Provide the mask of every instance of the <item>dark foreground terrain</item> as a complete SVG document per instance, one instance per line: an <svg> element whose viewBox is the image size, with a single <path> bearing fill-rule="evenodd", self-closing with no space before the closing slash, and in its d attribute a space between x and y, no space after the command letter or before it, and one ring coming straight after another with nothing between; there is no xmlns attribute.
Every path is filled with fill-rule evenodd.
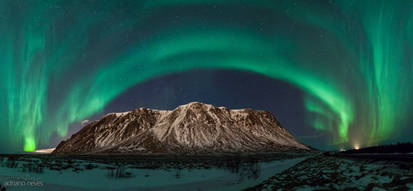
<svg viewBox="0 0 413 191"><path fill-rule="evenodd" d="M93 181L94 178L87 174L94 172L96 181L107 181L120 185L129 184L133 185L133 182L154 180L154 185L168 183L166 187L146 187L140 183L140 187L110 188L104 189L100 186L98 190L137 190L154 190L158 189L181 190L302 190L364 190L368 191L375 190L413 190L413 155L396 153L369 153L338 153L334 152L320 153L313 152L311 153L276 153L239 155L235 154L192 156L154 155L84 155L70 156L48 155L0 155L0 169L16 169L20 173L39 175L39 177L51 177L46 174L56 177L67 175L92 179L84 182ZM211 179L196 172L208 172L210 168L214 174L222 172L212 169L220 169L241 175L239 176L234 184L229 185L223 183L218 186L212 185L223 178ZM46 178L45 188L68 189L76 190L80 188L67 186L80 186L72 183L64 185L55 185L61 180L53 180L54 184L48 183ZM284 163L289 167L275 166L259 167L267 162L295 160L295 163ZM172 174L163 179L155 178L159 176L155 171L165 174ZM169 185L178 182L179 177L181 182L192 181L192 183ZM92 190L97 188L87 188L82 186L81 190ZM267 173L261 170L268 171L265 179L260 174ZM191 178L198 178L194 183ZM248 181L252 184L242 184ZM102 172L107 179L103 177Z"/></svg>
<svg viewBox="0 0 413 191"><path fill-rule="evenodd" d="M398 190L402 191L413 190L413 164L412 155L406 154L394 154L391 156L388 154L383 155L379 154L361 155L357 154L355 155L338 153L336 154L326 154L311 157L280 173L276 174L259 185L246 189L247 191L256 190L346 190L363 190L367 191L376 190Z"/></svg>

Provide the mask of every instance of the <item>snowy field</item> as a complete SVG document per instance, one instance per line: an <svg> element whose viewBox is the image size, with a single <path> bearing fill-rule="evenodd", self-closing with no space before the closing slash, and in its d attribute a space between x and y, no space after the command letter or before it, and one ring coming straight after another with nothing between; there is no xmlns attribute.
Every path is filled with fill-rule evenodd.
<svg viewBox="0 0 413 191"><path fill-rule="evenodd" d="M267 179L275 173L283 171L308 158L308 156L286 157L271 161L251 162L245 161L237 162L226 165L209 165L210 161L206 161L204 165L194 164L178 165L171 163L162 162L162 164L148 160L145 164L140 165L139 161L128 164L124 162L105 162L95 159L91 160L79 159L36 157L8 157L2 156L0 159L0 184L6 187L7 190L58 190L62 191L71 190L180 190L241 190L258 184Z"/></svg>

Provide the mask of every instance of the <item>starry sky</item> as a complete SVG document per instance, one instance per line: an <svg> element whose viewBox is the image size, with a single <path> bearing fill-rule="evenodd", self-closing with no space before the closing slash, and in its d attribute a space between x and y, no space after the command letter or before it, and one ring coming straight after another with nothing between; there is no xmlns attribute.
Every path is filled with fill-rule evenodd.
<svg viewBox="0 0 413 191"><path fill-rule="evenodd" d="M131 110L137 107L149 107L163 109L172 109L181 104L197 101L234 108L248 107L267 110L273 113L285 127L306 144L322 148L335 148L359 145L364 146L397 141L412 141L412 130L413 60L413 1L360 0L287 0L226 1L210 0L119 0L2 0L0 4L0 128L0 152L20 152L51 147L81 128L82 122L99 119L104 113Z"/></svg>

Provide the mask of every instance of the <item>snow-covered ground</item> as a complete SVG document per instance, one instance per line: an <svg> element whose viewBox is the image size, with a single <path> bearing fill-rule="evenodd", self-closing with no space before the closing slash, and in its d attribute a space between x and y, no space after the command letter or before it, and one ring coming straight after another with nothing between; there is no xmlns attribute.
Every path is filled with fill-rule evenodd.
<svg viewBox="0 0 413 191"><path fill-rule="evenodd" d="M308 159L299 163L293 167L282 172L276 173L270 178L257 186L247 189L249 190L346 190L413 190L413 163L365 160L353 160L341 158L324 156L319 156Z"/></svg>
<svg viewBox="0 0 413 191"><path fill-rule="evenodd" d="M92 190L226 190L240 190L257 184L267 179L276 172L280 172L289 168L306 159L307 157L280 160L269 162L264 162L251 165L241 166L235 171L219 168L195 168L191 169L187 168L171 168L151 169L137 168L130 165L119 167L109 164L97 163L83 160L57 161L49 161L44 166L40 159L35 157L22 160L10 160L7 158L0 158L0 184L5 186L8 190L83 190L87 191Z"/></svg>

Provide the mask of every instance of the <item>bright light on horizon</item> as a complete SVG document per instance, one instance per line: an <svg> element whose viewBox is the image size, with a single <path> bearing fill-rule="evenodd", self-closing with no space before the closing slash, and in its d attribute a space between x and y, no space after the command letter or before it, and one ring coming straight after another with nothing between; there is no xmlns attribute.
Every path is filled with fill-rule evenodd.
<svg viewBox="0 0 413 191"><path fill-rule="evenodd" d="M355 151L356 150L360 149L360 145L357 143L355 143L353 147L354 147Z"/></svg>

